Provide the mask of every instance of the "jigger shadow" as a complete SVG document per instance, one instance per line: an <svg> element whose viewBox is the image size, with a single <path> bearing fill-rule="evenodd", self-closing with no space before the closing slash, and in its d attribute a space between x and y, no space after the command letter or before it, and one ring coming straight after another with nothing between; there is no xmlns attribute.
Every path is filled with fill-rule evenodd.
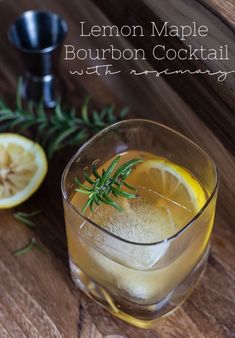
<svg viewBox="0 0 235 338"><path fill-rule="evenodd" d="M46 11L37 11L31 10L25 12L19 16L9 29L8 36L11 43L18 49L22 56L26 69L26 73L23 79L23 85L21 95L25 98L38 104L43 99L44 105L47 107L52 107L55 105L56 99L61 91L61 82L56 75L60 52L62 43L68 30L66 22L61 17L54 13Z"/></svg>

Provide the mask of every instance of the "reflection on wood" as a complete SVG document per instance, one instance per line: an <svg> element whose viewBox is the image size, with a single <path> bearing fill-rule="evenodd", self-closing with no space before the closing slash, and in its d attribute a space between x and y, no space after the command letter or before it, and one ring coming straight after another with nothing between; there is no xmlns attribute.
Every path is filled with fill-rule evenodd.
<svg viewBox="0 0 235 338"><path fill-rule="evenodd" d="M225 21L234 31L235 27L235 5L234 1L230 0L199 0L200 2L204 4L214 13L219 17Z"/></svg>

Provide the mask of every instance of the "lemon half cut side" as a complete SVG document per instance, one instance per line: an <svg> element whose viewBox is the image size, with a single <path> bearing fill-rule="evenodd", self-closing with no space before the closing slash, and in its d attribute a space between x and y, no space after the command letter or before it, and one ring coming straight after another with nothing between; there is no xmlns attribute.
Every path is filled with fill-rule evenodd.
<svg viewBox="0 0 235 338"><path fill-rule="evenodd" d="M41 146L27 138L17 134L11 133L1 133L0 136L0 209L15 207L26 200L38 189L45 177L48 167L45 152Z"/></svg>

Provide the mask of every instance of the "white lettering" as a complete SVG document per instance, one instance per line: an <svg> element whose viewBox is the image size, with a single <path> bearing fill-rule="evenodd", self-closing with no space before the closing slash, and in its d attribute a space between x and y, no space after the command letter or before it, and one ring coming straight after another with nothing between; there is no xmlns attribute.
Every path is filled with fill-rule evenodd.
<svg viewBox="0 0 235 338"><path fill-rule="evenodd" d="M71 60L75 59L75 55L76 57L74 50L75 49L73 45L64 45L65 49L65 54L66 52L65 56L66 54L65 60ZM71 58L70 56L69 58L68 54L72 54ZM67 49L70 48L70 50Z"/></svg>
<svg viewBox="0 0 235 338"><path fill-rule="evenodd" d="M207 26L203 25L201 26L199 26L198 31L199 36L203 37L207 36L208 32L208 30Z"/></svg>
<svg viewBox="0 0 235 338"><path fill-rule="evenodd" d="M156 60L162 60L166 57L158 57L157 54L157 50L159 47L163 49L164 50L165 50L165 46L161 45L156 45L153 49L153 55Z"/></svg>
<svg viewBox="0 0 235 338"><path fill-rule="evenodd" d="M161 30L158 30L158 28L155 22L151 22L152 28L152 32L151 36L156 36L156 34L159 36L163 35L163 31L164 32L164 36L167 36L167 26L168 22L165 22L164 25L163 25Z"/></svg>

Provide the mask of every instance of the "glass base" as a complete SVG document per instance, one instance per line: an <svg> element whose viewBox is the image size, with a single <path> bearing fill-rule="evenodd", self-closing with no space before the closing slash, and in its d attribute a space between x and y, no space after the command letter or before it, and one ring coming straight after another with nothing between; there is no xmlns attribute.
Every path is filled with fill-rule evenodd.
<svg viewBox="0 0 235 338"><path fill-rule="evenodd" d="M150 328L154 326L159 318L164 316L175 310L178 306L182 304L191 293L202 275L205 269L209 252L209 245L204 254L198 263L189 275L185 278L181 284L180 284L161 300L153 304L141 304L135 303L112 292L101 286L83 272L70 260L71 275L74 282L77 286L91 298L115 316L135 326L142 328Z"/></svg>

